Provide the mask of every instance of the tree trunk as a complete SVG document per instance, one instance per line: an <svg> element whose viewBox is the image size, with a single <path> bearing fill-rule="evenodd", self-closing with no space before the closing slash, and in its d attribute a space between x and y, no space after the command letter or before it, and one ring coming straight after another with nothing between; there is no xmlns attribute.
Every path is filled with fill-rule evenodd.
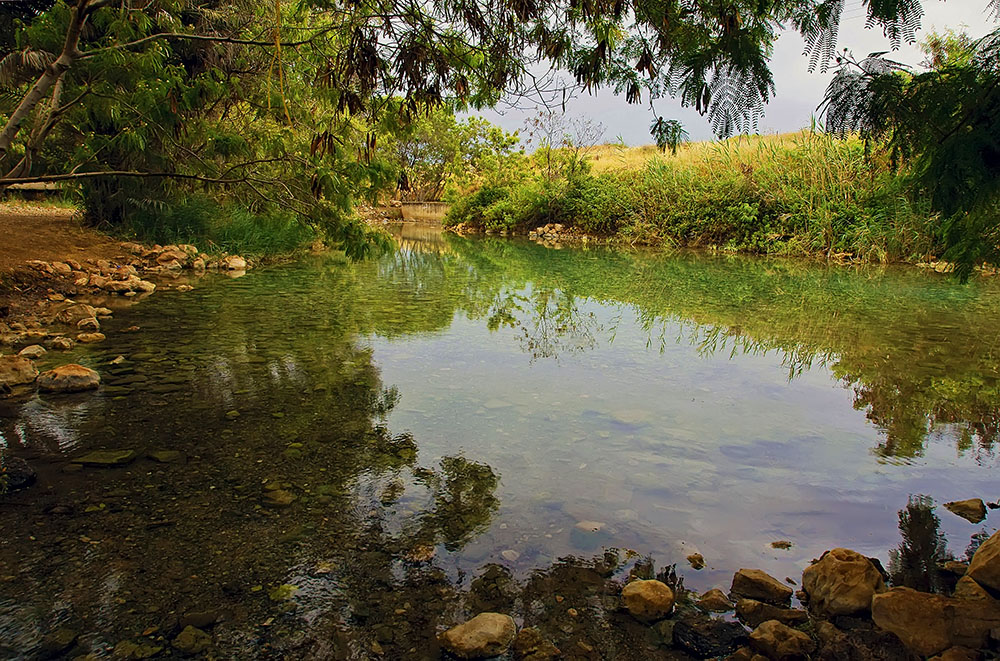
<svg viewBox="0 0 1000 661"><path fill-rule="evenodd" d="M90 9L87 0L80 0L77 5L71 8L70 22L68 26L63 48L57 59L49 65L19 104L0 133L0 163L6 157L21 126L37 106L47 95L80 55L78 48L82 28Z"/></svg>

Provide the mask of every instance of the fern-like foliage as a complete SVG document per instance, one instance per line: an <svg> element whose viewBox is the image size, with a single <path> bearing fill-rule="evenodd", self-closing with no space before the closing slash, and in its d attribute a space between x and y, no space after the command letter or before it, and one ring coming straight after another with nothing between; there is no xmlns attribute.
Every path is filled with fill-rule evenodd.
<svg viewBox="0 0 1000 661"><path fill-rule="evenodd" d="M0 59L0 89L10 89L15 88L32 79L42 72L45 68L55 60L55 56L51 53L45 51L31 50L22 50L9 53Z"/></svg>
<svg viewBox="0 0 1000 661"><path fill-rule="evenodd" d="M792 21L804 39L805 44L804 53L809 59L808 70L811 72L819 68L820 72L825 73L834 59L836 51L841 17L844 9L844 0L824 0L815 6L804 6L793 12Z"/></svg>
<svg viewBox="0 0 1000 661"><path fill-rule="evenodd" d="M921 20L924 14L921 0L868 0L868 15L866 23L867 28L882 27L885 36L889 39L893 49L898 49L903 42L912 43L916 41L916 32L920 27Z"/></svg>

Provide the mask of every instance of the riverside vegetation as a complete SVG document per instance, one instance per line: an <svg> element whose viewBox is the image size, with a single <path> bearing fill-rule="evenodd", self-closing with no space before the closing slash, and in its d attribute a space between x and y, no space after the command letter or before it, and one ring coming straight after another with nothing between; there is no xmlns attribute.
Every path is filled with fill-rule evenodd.
<svg viewBox="0 0 1000 661"><path fill-rule="evenodd" d="M944 246L928 204L909 192L906 174L892 167L887 157L869 153L863 140L855 136L842 139L812 131L776 136L742 136L723 141L682 145L676 154L660 154L654 147L634 148L603 146L577 153L554 149L555 170L540 167L541 156L508 159L517 162L470 194L457 196L446 220L447 226L524 234L548 223L559 223L570 235L574 232L608 238L619 243L710 248L724 251L782 255L821 255L842 260L874 262L929 261L940 255Z"/></svg>

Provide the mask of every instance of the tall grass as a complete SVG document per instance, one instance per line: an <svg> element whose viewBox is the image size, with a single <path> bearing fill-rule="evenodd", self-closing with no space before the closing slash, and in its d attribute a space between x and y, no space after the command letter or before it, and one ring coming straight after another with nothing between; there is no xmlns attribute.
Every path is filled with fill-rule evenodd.
<svg viewBox="0 0 1000 661"><path fill-rule="evenodd" d="M855 138L841 140L810 131L776 136L743 137L684 145L676 155L661 154L653 147L625 148L607 145L590 151L591 171L557 180L546 179L536 172L526 172L517 185L481 190L455 205L445 223L470 222L488 229L524 230L551 221L636 243L710 247L723 250L779 254L822 254L878 262L920 259L936 251L938 243L924 202L910 195L905 176L894 171L887 162L866 154L863 142Z"/></svg>
<svg viewBox="0 0 1000 661"><path fill-rule="evenodd" d="M132 214L121 228L122 233L141 241L164 244L177 243L191 243L208 252L225 252L251 256L271 256L292 253L316 239L316 231L298 220L294 215L287 211L271 209L252 212L240 206L222 203L201 197L189 197L172 201L162 207Z"/></svg>

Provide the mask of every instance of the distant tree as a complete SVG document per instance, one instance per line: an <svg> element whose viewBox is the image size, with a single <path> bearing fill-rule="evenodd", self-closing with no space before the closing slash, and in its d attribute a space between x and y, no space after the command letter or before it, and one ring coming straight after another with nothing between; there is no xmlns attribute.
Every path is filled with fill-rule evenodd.
<svg viewBox="0 0 1000 661"><path fill-rule="evenodd" d="M672 154L676 155L678 149L681 144L687 141L689 136L687 132L679 121L674 119L666 120L662 117L657 117L651 124L651 133L655 140L657 146L661 152L665 152L669 148Z"/></svg>

